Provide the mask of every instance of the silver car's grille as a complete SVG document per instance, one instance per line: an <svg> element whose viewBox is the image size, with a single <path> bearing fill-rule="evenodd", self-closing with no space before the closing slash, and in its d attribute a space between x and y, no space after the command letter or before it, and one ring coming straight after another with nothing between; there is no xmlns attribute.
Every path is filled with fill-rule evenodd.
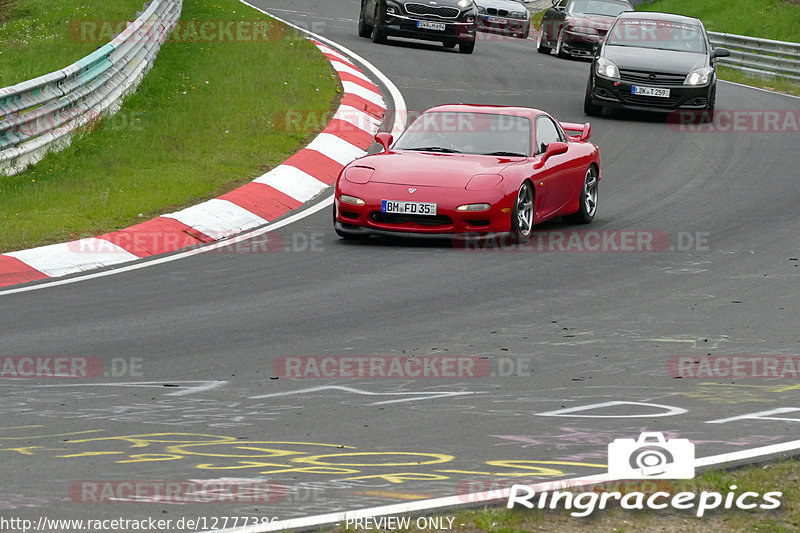
<svg viewBox="0 0 800 533"><path fill-rule="evenodd" d="M461 11L457 8L449 7L428 5L419 3L406 3L404 6L406 11L410 14L424 16L430 16L447 19L456 19Z"/></svg>
<svg viewBox="0 0 800 533"><path fill-rule="evenodd" d="M487 8L487 13L490 15L497 15L502 16L504 17L509 15L509 11L504 9L491 8Z"/></svg>
<svg viewBox="0 0 800 533"><path fill-rule="evenodd" d="M676 74L670 74L654 73L639 71L620 69L620 77L622 81L639 84L655 84L665 86L682 86L686 75Z"/></svg>

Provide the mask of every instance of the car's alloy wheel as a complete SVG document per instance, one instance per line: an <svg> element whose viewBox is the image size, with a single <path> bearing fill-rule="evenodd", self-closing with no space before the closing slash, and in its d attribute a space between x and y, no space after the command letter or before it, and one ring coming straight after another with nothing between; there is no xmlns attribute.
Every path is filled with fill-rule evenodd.
<svg viewBox="0 0 800 533"><path fill-rule="evenodd" d="M511 233L512 237L520 241L526 241L530 239L532 232L534 217L534 207L533 203L534 199L533 187L529 181L525 181L521 186L517 195L512 213L511 228Z"/></svg>
<svg viewBox="0 0 800 533"><path fill-rule="evenodd" d="M563 28L559 33L559 34L556 46L556 55L560 58L566 58L569 56L564 52L563 45L564 37L564 33Z"/></svg>
<svg viewBox="0 0 800 533"><path fill-rule="evenodd" d="M544 40L543 38L544 34L544 24L543 24L539 31L537 39L537 52L545 54L550 54L552 49L548 47L543 44Z"/></svg>
<svg viewBox="0 0 800 533"><path fill-rule="evenodd" d="M365 18L365 14L362 6L362 10L360 12L358 23L358 36L365 38L369 38L371 35L373 27L367 24Z"/></svg>
<svg viewBox="0 0 800 533"><path fill-rule="evenodd" d="M572 223L583 224L587 224L591 222L595 216L597 208L598 196L598 186L599 182L597 169L592 164L587 171L580 197L580 207L579 211L565 218Z"/></svg>
<svg viewBox="0 0 800 533"><path fill-rule="evenodd" d="M382 27L384 20L383 11L380 6L381 5L376 5L371 36L373 42L377 44L382 44L386 42L386 36L385 31Z"/></svg>

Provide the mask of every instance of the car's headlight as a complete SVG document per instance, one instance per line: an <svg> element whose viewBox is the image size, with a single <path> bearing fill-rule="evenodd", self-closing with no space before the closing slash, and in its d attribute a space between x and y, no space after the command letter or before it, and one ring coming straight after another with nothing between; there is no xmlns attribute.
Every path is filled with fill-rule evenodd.
<svg viewBox="0 0 800 533"><path fill-rule="evenodd" d="M466 212L483 211L488 210L491 206L487 203L479 203L475 204L467 204L459 206L455 209L460 212Z"/></svg>
<svg viewBox="0 0 800 533"><path fill-rule="evenodd" d="M356 197L342 194L339 198L340 201L344 203L361 206L365 205L365 201L363 199Z"/></svg>
<svg viewBox="0 0 800 533"><path fill-rule="evenodd" d="M473 5L473 0L459 0L458 5L459 7L463 9L469 7Z"/></svg>
<svg viewBox="0 0 800 533"><path fill-rule="evenodd" d="M708 67L704 67L702 68L694 70L688 74L683 83L686 85L695 86L708 84L711 78L713 71L714 70Z"/></svg>
<svg viewBox="0 0 800 533"><path fill-rule="evenodd" d="M527 19L528 17L528 13L526 12L511 12L509 15L510 18L521 19Z"/></svg>
<svg viewBox="0 0 800 533"><path fill-rule="evenodd" d="M487 14L487 9L483 6L479 6L477 7L479 15L480 14Z"/></svg>
<svg viewBox="0 0 800 533"><path fill-rule="evenodd" d="M565 29L566 33L567 32L578 34L589 35L600 35L595 28L587 26L575 25L577 26L570 26Z"/></svg>
<svg viewBox="0 0 800 533"><path fill-rule="evenodd" d="M596 71L597 74L608 78L616 79L620 79L619 71L618 67L611 61L607 59L602 58L597 60Z"/></svg>

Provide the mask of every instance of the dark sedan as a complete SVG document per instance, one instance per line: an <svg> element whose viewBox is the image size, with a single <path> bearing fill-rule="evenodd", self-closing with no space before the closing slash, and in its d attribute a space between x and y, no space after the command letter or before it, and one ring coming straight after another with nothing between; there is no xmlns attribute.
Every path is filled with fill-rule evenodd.
<svg viewBox="0 0 800 533"><path fill-rule="evenodd" d="M723 48L713 48L702 22L698 19L663 13L634 12L621 14L597 49L592 65L585 95L584 112L591 116L599 115L605 107L610 107L669 112L679 109L699 110L713 115L716 93L716 58L730 56L729 51Z"/></svg>
<svg viewBox="0 0 800 533"><path fill-rule="evenodd" d="M530 28L530 13L524 5L516 0L476 0L479 14L478 19L478 27L479 31L499 33L524 39L528 39Z"/></svg>
<svg viewBox="0 0 800 533"><path fill-rule="evenodd" d="M547 10L543 16L536 49L541 53L549 54L554 46L559 57L591 57L594 46L602 40L614 20L620 13L634 9L627 0L553 0L553 7Z"/></svg>
<svg viewBox="0 0 800 533"><path fill-rule="evenodd" d="M385 43L388 36L394 36L442 42L447 49L458 45L461 53L471 54L474 50L477 27L477 7L473 0L423 0L416 2L405 2L398 0L361 0L361 5L358 23L358 34L362 37L371 37L374 43Z"/></svg>

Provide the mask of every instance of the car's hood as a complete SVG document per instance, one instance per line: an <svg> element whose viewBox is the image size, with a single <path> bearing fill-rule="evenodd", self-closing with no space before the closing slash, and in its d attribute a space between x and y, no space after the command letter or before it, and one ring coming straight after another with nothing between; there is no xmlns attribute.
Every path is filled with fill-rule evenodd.
<svg viewBox="0 0 800 533"><path fill-rule="evenodd" d="M419 186L432 186L464 188L473 176L480 174L497 174L510 164L518 162L523 158L516 158L462 154L444 154L404 151L378 154L361 158L355 163L359 166L371 167L375 170L369 182Z"/></svg>
<svg viewBox="0 0 800 533"><path fill-rule="evenodd" d="M612 61L621 69L640 70L662 73L687 74L693 70L707 65L707 56L703 53L699 53L639 48L624 46L614 46L608 45L603 48L603 57Z"/></svg>
<svg viewBox="0 0 800 533"><path fill-rule="evenodd" d="M528 9L522 4L513 0L477 0L476 4L482 7L489 8L505 9L510 12L515 11L526 13Z"/></svg>
<svg viewBox="0 0 800 533"><path fill-rule="evenodd" d="M603 34L607 33L608 30L615 19L615 17L600 15L586 15L582 14L579 16L569 16L566 22L567 26L578 29L589 28L594 29Z"/></svg>

